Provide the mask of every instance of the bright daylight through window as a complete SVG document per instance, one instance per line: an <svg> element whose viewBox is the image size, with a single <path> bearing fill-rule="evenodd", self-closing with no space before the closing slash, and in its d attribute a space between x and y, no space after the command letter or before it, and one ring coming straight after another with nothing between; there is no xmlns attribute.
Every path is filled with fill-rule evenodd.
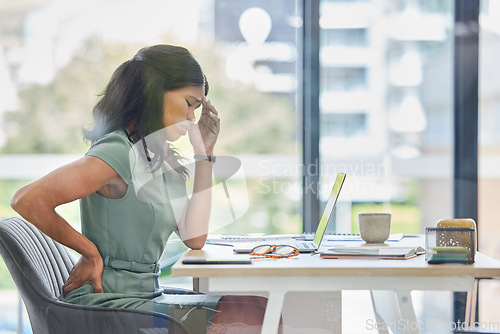
<svg viewBox="0 0 500 334"><path fill-rule="evenodd" d="M0 218L16 215L8 203L16 190L60 166L81 157L89 147L82 139L81 128L90 126L93 107L115 68L144 46L161 43L182 45L188 48L203 67L210 85L209 97L221 114L221 132L215 150L218 159L235 159L235 171L220 175L214 186L211 233L301 233L303 229L303 173L318 173L320 211L324 206L337 172L346 172L348 177L327 232L358 233L358 212L392 212L392 233L419 234L439 220L453 216L453 44L454 34L454 0L321 0L319 18L319 149L318 159L304 166L303 95L310 82L304 81L303 56L304 0L150 0L102 1L0 0L0 209ZM480 27L480 120L479 243L487 255L498 258L499 248L494 198L498 197L500 141L500 87L496 64L500 48L500 5L494 0L481 0ZM4 263L0 260L0 333L18 331L18 295ZM431 298L425 291L414 295L418 319L451 319L452 300L451 293L439 293L440 298ZM491 307L500 297L500 285L491 282L480 297L482 317L496 320ZM60 206L58 210L76 229L81 228L78 202ZM169 268L186 248L173 240L168 244L162 265ZM185 138L175 143L179 151L191 156L189 140ZM24 315L24 331L29 332L29 322ZM167 268L162 277L170 280ZM353 293L352 298L367 298ZM350 328L361 333L365 328Z"/></svg>

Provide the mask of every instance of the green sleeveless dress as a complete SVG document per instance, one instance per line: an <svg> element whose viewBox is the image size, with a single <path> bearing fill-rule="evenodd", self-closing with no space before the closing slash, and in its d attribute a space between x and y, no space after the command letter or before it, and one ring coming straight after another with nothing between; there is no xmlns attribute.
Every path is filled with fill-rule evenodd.
<svg viewBox="0 0 500 334"><path fill-rule="evenodd" d="M166 294L159 284L160 272L158 262L165 248L167 240L176 227L186 202L186 181L165 162L158 171L152 173L145 162L142 143L133 144L124 131L116 131L105 136L92 145L86 155L98 157L111 166L128 185L126 195L119 199L110 199L94 193L80 201L82 233L96 245L104 261L104 268L102 276L103 293L95 293L90 283L70 292L66 297L60 296L60 300L70 303L105 307L138 309L159 312L170 315L179 320L193 332L204 333L212 320L216 306L221 296L197 294Z"/></svg>

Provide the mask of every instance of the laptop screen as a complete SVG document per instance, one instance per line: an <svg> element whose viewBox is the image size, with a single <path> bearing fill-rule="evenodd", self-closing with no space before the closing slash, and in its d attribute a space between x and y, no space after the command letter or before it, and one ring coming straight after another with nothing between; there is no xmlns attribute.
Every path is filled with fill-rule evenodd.
<svg viewBox="0 0 500 334"><path fill-rule="evenodd" d="M338 173L330 195L327 203L325 207L317 229L313 240L319 249L319 247L326 231L327 225L334 208L340 192L345 179L346 175L345 173Z"/></svg>

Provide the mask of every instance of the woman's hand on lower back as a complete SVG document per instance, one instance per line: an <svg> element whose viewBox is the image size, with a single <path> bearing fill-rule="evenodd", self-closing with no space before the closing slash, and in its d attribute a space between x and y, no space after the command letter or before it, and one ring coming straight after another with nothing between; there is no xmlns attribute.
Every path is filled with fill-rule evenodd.
<svg viewBox="0 0 500 334"><path fill-rule="evenodd" d="M70 292L88 283L91 283L93 287L95 293L102 293L103 291L101 280L103 269L103 263L102 259L100 255L92 257L81 256L79 260L75 265L71 271L68 279L62 288L63 292L63 296L65 296Z"/></svg>

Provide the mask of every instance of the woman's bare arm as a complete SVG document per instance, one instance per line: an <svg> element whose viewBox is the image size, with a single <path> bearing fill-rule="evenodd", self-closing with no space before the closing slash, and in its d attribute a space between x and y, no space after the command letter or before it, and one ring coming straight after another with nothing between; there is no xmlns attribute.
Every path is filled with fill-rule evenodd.
<svg viewBox="0 0 500 334"><path fill-rule="evenodd" d="M123 182L114 169L99 158L88 156L57 169L38 180L18 190L10 202L13 209L47 235L58 242L78 252L82 257L73 270L67 283L63 288L64 294L89 282L93 283L95 292L102 292L100 280L102 273L102 259L95 245L83 235L77 231L62 217L54 210L58 206L85 197L101 189L114 182Z"/></svg>
<svg viewBox="0 0 500 334"><path fill-rule="evenodd" d="M209 221L211 213L212 195L212 163L204 160L196 161L195 170L195 174L193 190L193 194L186 204L181 221L178 225L177 229L177 233L186 246L192 249L201 249L205 244L208 235Z"/></svg>
<svg viewBox="0 0 500 334"><path fill-rule="evenodd" d="M212 162L205 160L200 160L195 162L195 173L193 190L193 194L188 201L183 213L181 221L178 225L177 233L187 246L193 249L201 249L204 245L207 239L209 223L211 213L212 197ZM220 119L216 109L206 97L202 97L202 102L203 106L201 115L198 123L192 125L189 132L190 140L194 150L195 154L212 155L218 136L220 129Z"/></svg>

